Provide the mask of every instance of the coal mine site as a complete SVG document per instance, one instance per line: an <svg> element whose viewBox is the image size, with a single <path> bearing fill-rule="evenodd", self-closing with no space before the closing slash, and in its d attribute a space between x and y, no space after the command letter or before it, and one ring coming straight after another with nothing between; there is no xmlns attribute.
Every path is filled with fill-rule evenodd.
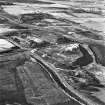
<svg viewBox="0 0 105 105"><path fill-rule="evenodd" d="M105 105L105 1L103 0L0 0L0 105Z"/></svg>

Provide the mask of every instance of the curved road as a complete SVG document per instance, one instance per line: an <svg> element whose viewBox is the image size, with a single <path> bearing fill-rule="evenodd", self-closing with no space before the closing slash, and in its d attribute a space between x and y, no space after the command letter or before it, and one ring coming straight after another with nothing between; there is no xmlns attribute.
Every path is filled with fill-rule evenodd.
<svg viewBox="0 0 105 105"><path fill-rule="evenodd" d="M70 98L78 103L78 105L104 105L104 103L94 100L92 100L91 96L90 98L86 97L85 96L85 95L80 93L71 86L68 84L67 83L64 79L59 76L59 74L58 74L53 66L47 63L40 57L36 54L35 53L31 53L31 57L35 59L42 67L47 68L43 70L45 70L49 73L47 74L50 74L53 79L58 86L67 94Z"/></svg>

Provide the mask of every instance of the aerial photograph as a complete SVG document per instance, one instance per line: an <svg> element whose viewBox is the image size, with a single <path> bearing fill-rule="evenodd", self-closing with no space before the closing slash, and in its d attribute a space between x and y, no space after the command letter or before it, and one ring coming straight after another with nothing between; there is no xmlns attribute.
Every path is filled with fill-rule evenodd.
<svg viewBox="0 0 105 105"><path fill-rule="evenodd" d="M105 0L0 0L0 105L105 105Z"/></svg>

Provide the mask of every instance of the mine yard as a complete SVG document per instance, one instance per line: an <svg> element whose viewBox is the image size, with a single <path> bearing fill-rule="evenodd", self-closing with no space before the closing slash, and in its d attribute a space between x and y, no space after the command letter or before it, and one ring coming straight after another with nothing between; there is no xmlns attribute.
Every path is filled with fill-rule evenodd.
<svg viewBox="0 0 105 105"><path fill-rule="evenodd" d="M0 0L0 105L105 105L105 1L103 0Z"/></svg>

